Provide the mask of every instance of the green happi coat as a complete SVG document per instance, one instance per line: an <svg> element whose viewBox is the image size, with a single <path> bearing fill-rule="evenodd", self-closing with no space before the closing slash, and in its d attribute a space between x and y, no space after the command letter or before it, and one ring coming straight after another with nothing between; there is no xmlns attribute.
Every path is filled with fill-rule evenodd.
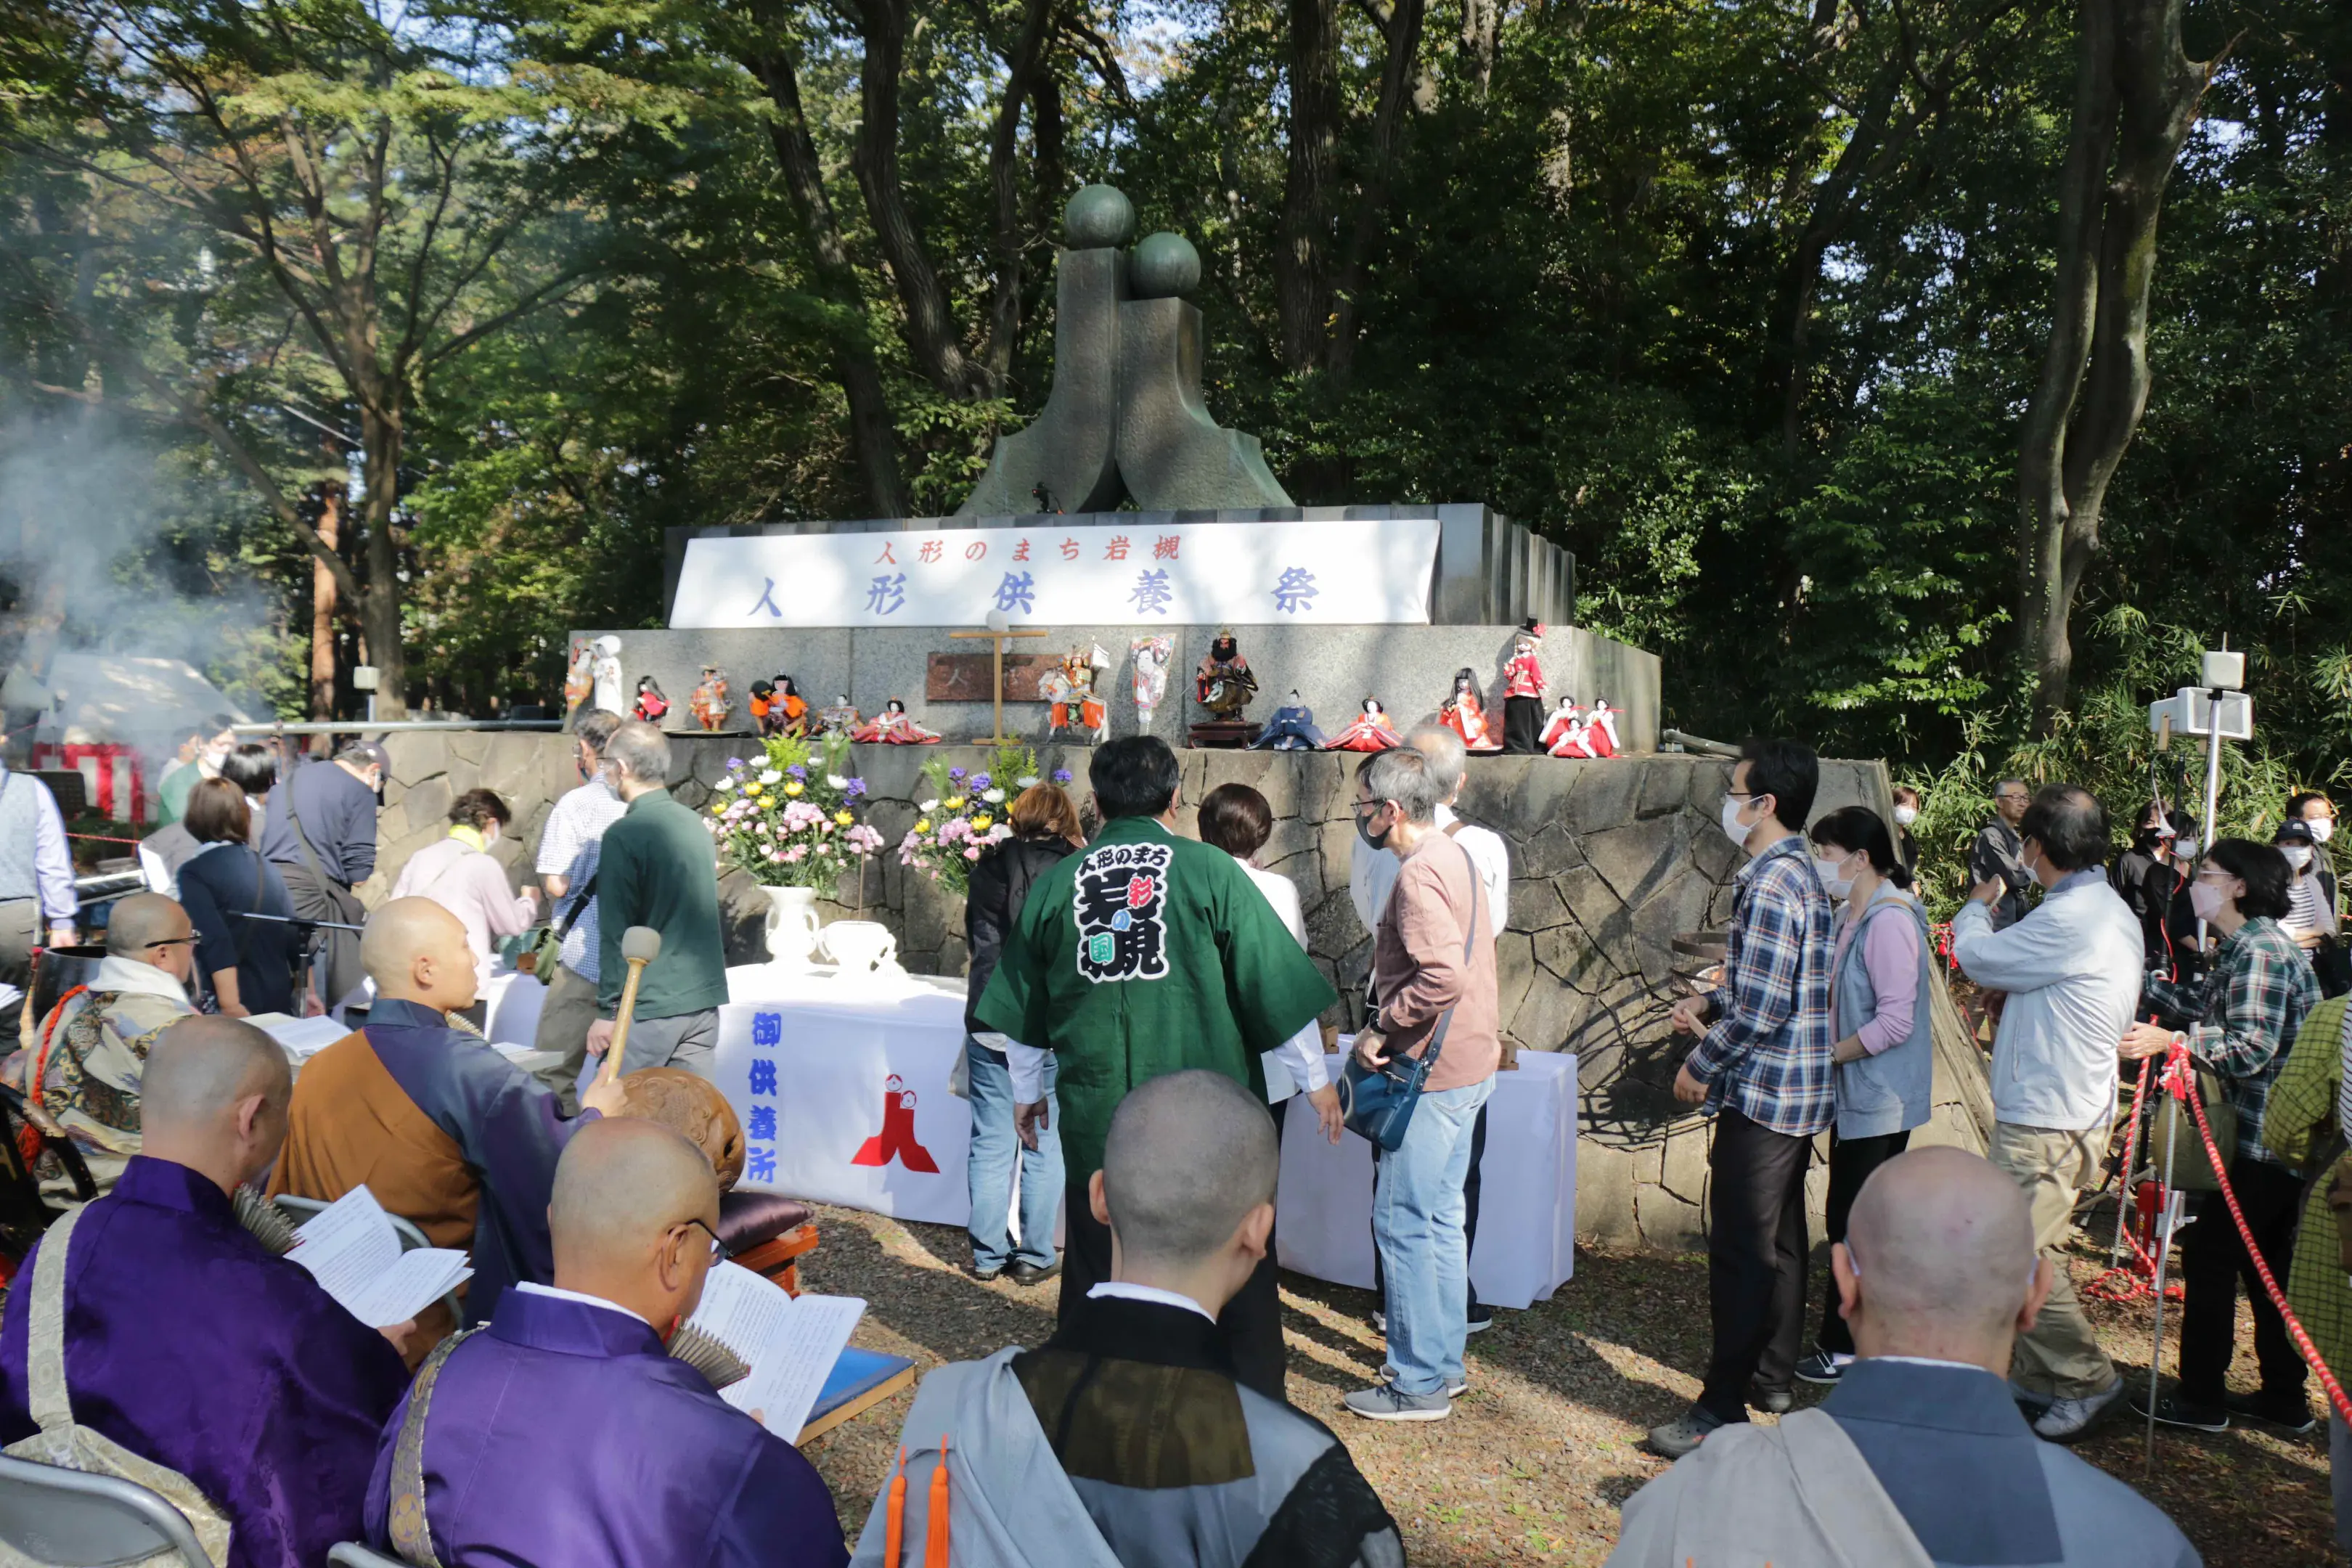
<svg viewBox="0 0 2352 1568"><path fill-rule="evenodd" d="M1069 1180L1081 1181L1100 1166L1110 1114L1129 1089L1158 1076L1192 1068L1218 1070L1264 1095L1260 1054L1283 1043L1337 999L1336 993L1231 855L1170 832L1153 818L1124 817L1109 822L1091 847L1059 862L1035 881L976 1012L982 1027L1055 1053L1061 1137Z"/></svg>

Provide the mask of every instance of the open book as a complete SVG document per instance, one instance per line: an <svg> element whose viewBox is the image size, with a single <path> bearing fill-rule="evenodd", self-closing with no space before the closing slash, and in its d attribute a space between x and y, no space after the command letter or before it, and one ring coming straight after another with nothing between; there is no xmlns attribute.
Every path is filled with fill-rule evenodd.
<svg viewBox="0 0 2352 1568"><path fill-rule="evenodd" d="M862 1299L805 1294L795 1299L781 1286L740 1265L723 1260L711 1268L698 1310L671 1340L671 1353L705 1373L729 1405L758 1415L767 1429L789 1441L796 1439L866 1305Z"/></svg>
<svg viewBox="0 0 2352 1568"><path fill-rule="evenodd" d="M289 1258L307 1269L321 1288L362 1322L378 1328L404 1323L472 1276L466 1252L428 1247L403 1252L399 1233L363 1184L297 1228Z"/></svg>

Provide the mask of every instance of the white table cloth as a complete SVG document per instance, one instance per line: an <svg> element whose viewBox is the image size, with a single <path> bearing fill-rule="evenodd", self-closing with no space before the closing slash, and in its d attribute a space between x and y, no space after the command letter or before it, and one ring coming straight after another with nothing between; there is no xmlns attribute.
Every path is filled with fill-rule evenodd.
<svg viewBox="0 0 2352 1568"><path fill-rule="evenodd" d="M1521 1052L1516 1071L1499 1074L1487 1107L1488 1131L1482 1166L1481 1214L1470 1269L1479 1299L1487 1305L1520 1309L1549 1296L1573 1275L1577 1058L1568 1053ZM1331 1282L1370 1289L1373 1262L1370 1215L1373 1173L1369 1142L1349 1133L1336 1147L1324 1141L1303 1102L1286 1118L1277 1205L1276 1250L1281 1267ZM1343 1064L1336 1055L1328 1063L1335 1081Z"/></svg>

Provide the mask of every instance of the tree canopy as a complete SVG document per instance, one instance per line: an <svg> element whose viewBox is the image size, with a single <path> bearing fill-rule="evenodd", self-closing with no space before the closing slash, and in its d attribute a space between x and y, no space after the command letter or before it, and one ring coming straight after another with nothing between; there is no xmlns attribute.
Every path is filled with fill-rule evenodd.
<svg viewBox="0 0 2352 1568"><path fill-rule="evenodd" d="M1301 503L1485 500L1574 550L1582 621L1664 656L1669 721L1710 735L1775 729L1925 778L1974 756L2123 768L2107 720L2186 680L2200 639L2247 648L2268 752L2290 778L2329 778L2352 742L2352 13L2322 0L2256 6L2214 0L0 0L0 440L41 445L93 424L153 474L152 533L113 569L132 576L168 558L255 580L278 636L239 643L246 677L299 708L320 496L348 500L335 560L349 658L403 631L407 695L463 711L552 697L567 627L656 624L666 526L947 510L1048 390L1060 207L1080 183L1108 180L1201 249L1216 416L1264 436L1269 464ZM2068 561L2057 681L2037 551Z"/></svg>

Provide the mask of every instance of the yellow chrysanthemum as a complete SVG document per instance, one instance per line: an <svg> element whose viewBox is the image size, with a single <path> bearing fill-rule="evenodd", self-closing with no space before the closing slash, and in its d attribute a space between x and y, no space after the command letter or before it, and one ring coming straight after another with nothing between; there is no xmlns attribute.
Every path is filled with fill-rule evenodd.
<svg viewBox="0 0 2352 1568"><path fill-rule="evenodd" d="M972 817L971 825L974 831L984 833L991 827L992 819L985 814Z"/></svg>
<svg viewBox="0 0 2352 1568"><path fill-rule="evenodd" d="M787 782L783 786L784 795L796 797L803 792L803 785L797 780Z"/></svg>
<svg viewBox="0 0 2352 1568"><path fill-rule="evenodd" d="M845 809L836 812L834 819L836 825L845 827L851 826L854 821L853 814Z"/></svg>
<svg viewBox="0 0 2352 1568"><path fill-rule="evenodd" d="M918 820L914 826L914 831L919 834L929 834L933 826L929 818L926 817Z"/></svg>

